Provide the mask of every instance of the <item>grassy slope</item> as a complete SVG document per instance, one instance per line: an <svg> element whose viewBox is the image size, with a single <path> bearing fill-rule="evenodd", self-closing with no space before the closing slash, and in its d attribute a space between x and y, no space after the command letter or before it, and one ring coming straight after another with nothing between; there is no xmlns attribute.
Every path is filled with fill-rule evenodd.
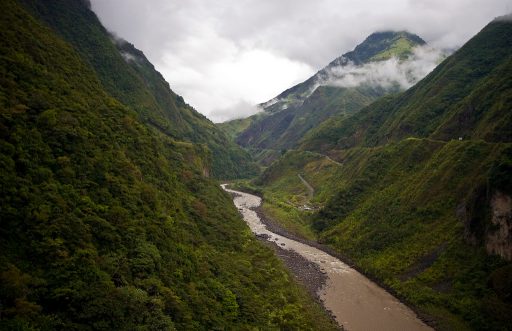
<svg viewBox="0 0 512 331"><path fill-rule="evenodd" d="M278 96L276 103L265 107L265 112L255 119L242 131L238 132L236 140L240 145L254 149L271 149L278 150L296 147L301 138L310 131L333 116L351 114L370 104L378 98L395 90L395 88L386 89L363 86L352 88L331 87L325 86L317 87L317 80L328 76L327 71L331 66L338 66L341 62L349 60L357 64L362 64L372 61L386 60L393 56L404 59L410 54L413 47L425 43L419 37L403 32L383 32L373 34L351 52L344 54L342 58L337 59L308 80L289 89Z"/></svg>
<svg viewBox="0 0 512 331"><path fill-rule="evenodd" d="M235 140L239 133L245 130L251 123L256 115L255 115L245 118L232 120L225 122L216 124L218 128L219 128L225 132L232 141L236 141Z"/></svg>
<svg viewBox="0 0 512 331"><path fill-rule="evenodd" d="M452 56L448 58L424 79L412 88L393 99L385 100L367 107L355 116L333 118L317 129L311 131L301 144L303 149L324 151L351 147L357 145L371 146L411 136L445 140L462 138L483 139L489 141L512 141L512 116L508 108L512 101L512 84L510 78L512 74L512 25L507 21L497 21L490 24Z"/></svg>
<svg viewBox="0 0 512 331"><path fill-rule="evenodd" d="M233 206L230 197L219 189L217 183L201 176L209 153L203 146L176 140L149 127L134 110L120 102L106 91L95 70L73 47L31 16L13 0L2 1L0 13L0 167L2 175L0 179L0 330L49 330L220 329L287 328L294 329L333 328L327 318L293 282L271 250L261 246L252 236Z"/></svg>
<svg viewBox="0 0 512 331"><path fill-rule="evenodd" d="M341 164L336 164L322 155L298 151L289 152L281 159L266 170L257 183L263 192L269 214L277 220L285 220L280 224L296 234L311 238L311 229L316 230L317 238L351 259L363 270L388 285L401 296L438 320L442 329L464 328L470 326L475 329L498 329L511 322L506 315L512 308L507 298L512 290L503 284L490 286L493 279L510 268L510 263L488 256L480 245L474 246L467 244L468 236L482 240L483 230L490 225L484 222L476 227L469 226L469 219L477 219L486 211L482 209L482 193L487 191L488 178L493 178L491 173L502 160L510 159L512 148L511 144L492 144L481 141L452 142L448 143L424 139L408 139L401 142L376 148L355 148L338 154ZM313 200L308 200L306 190L297 177L298 172L316 189ZM314 215L297 207L304 203L323 208ZM470 216L464 220L456 215L462 205ZM490 181L491 192L500 184Z"/></svg>
<svg viewBox="0 0 512 331"><path fill-rule="evenodd" d="M316 239L316 235L311 226L311 211L304 210L304 205L311 207L318 205L318 190L316 193L314 201L310 199L307 189L298 176L300 174L309 182L311 182L312 176L321 173L326 176L329 172L321 172L319 167L313 167L317 160L321 163L324 158L313 153L296 151L289 151L270 166L254 183L259 188L264 187L264 193L263 210L267 216L281 225L292 233L311 240ZM304 168L308 165L315 168L313 171L306 171ZM313 186L315 190L319 183L315 180Z"/></svg>
<svg viewBox="0 0 512 331"><path fill-rule="evenodd" d="M92 66L106 90L124 104L135 110L143 120L157 130L178 139L206 144L212 152L211 174L218 178L234 178L255 175L259 169L251 162L249 155L239 148L220 130L211 122L185 103L183 99L170 90L169 85L146 58L143 53L124 41L114 41L101 24L95 15L80 1L63 2L54 0L45 1L24 0L20 1L37 16L48 24L77 50L86 62ZM120 53L130 54L135 59L127 61Z"/></svg>
<svg viewBox="0 0 512 331"><path fill-rule="evenodd" d="M385 60L394 57L401 59L403 59L410 55L413 47L419 45L424 45L426 42L416 35L403 31L384 31L374 33L367 37L364 42L359 45L351 52L344 55L346 57L356 64L360 64L375 60Z"/></svg>
<svg viewBox="0 0 512 331"><path fill-rule="evenodd" d="M512 285L512 264L498 257L488 255L484 247L486 236L496 230L490 222L490 199L497 192L512 194L512 155L510 115L510 39L511 23L500 21L491 24L419 84L401 95L382 99L356 114L327 122L306 138L302 147L329 154L335 162L323 155L302 151L290 151L269 167L257 181L273 213L285 218L284 226L296 222L291 230L306 236L314 228L318 239L354 261L358 267L393 289L401 297L435 318L440 329L508 330L512 324ZM301 174L315 189L315 196L308 202L305 187L301 186L296 174ZM298 209L295 200L323 207L312 215ZM449 140L463 135L464 140ZM421 138L405 138L410 135Z"/></svg>

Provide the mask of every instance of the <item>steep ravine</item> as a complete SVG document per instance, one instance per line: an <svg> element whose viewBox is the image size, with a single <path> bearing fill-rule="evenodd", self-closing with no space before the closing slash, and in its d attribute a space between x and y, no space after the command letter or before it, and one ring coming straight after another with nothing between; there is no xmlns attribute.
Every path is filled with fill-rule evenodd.
<svg viewBox="0 0 512 331"><path fill-rule="evenodd" d="M228 192L235 194L234 203L253 232L257 235L277 244L284 250L292 251L318 266L327 277L326 285L320 289L318 294L325 308L332 312L337 322L346 330L433 330L425 324L411 310L387 292L358 272L336 258L316 248L282 236L269 231L258 216L255 210L261 203L261 198L250 194L227 189L225 184L221 186Z"/></svg>

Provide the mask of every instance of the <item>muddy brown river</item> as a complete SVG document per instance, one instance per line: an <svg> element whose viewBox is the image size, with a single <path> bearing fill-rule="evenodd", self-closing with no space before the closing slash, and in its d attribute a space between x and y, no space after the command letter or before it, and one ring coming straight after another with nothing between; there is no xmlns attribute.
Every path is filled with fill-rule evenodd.
<svg viewBox="0 0 512 331"><path fill-rule="evenodd" d="M268 240L277 243L281 248L294 251L310 261L318 265L328 278L326 284L320 291L319 295L325 308L331 311L338 323L348 331L369 330L393 331L434 330L419 319L413 311L383 289L355 270L336 258L316 248L276 234L268 230L253 209L261 205L261 198L250 194L229 189L223 183L222 188L227 191L236 195L233 200L235 205L240 211L253 233L257 235L265 235Z"/></svg>

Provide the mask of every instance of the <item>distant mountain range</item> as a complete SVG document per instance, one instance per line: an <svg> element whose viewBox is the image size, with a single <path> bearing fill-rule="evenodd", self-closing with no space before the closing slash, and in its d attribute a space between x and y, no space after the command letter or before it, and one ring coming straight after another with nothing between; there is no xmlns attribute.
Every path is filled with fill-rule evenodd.
<svg viewBox="0 0 512 331"><path fill-rule="evenodd" d="M354 113L384 95L400 91L412 85L420 79L440 61L443 54L426 46L425 42L419 37L404 31L398 32L387 31L372 34L353 50L335 59L324 68L302 83L288 89L269 101L259 105L263 111L246 119L234 120L219 125L242 146L252 149L263 150L267 149L278 150L295 147L304 135L327 119L335 115Z"/></svg>

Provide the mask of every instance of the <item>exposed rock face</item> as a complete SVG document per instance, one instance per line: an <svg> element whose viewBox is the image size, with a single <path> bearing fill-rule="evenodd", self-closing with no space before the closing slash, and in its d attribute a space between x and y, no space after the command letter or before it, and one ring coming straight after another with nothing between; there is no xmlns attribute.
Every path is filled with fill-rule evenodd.
<svg viewBox="0 0 512 331"><path fill-rule="evenodd" d="M487 233L486 242L486 249L488 253L499 255L508 261L512 261L512 197L497 191L492 197L490 202L492 210L491 227Z"/></svg>
<svg viewBox="0 0 512 331"><path fill-rule="evenodd" d="M470 227L470 220L468 216L467 205L466 201L463 201L457 206L456 211L456 216L463 224L464 222L464 237L466 242L470 244L475 245L477 244L477 239Z"/></svg>
<svg viewBox="0 0 512 331"><path fill-rule="evenodd" d="M480 187L468 197L467 200L463 200L456 208L456 216L464 225L464 238L467 243L474 246L480 245L484 245L486 236L488 220L490 216L489 207L490 209L490 203L487 197L487 187Z"/></svg>

